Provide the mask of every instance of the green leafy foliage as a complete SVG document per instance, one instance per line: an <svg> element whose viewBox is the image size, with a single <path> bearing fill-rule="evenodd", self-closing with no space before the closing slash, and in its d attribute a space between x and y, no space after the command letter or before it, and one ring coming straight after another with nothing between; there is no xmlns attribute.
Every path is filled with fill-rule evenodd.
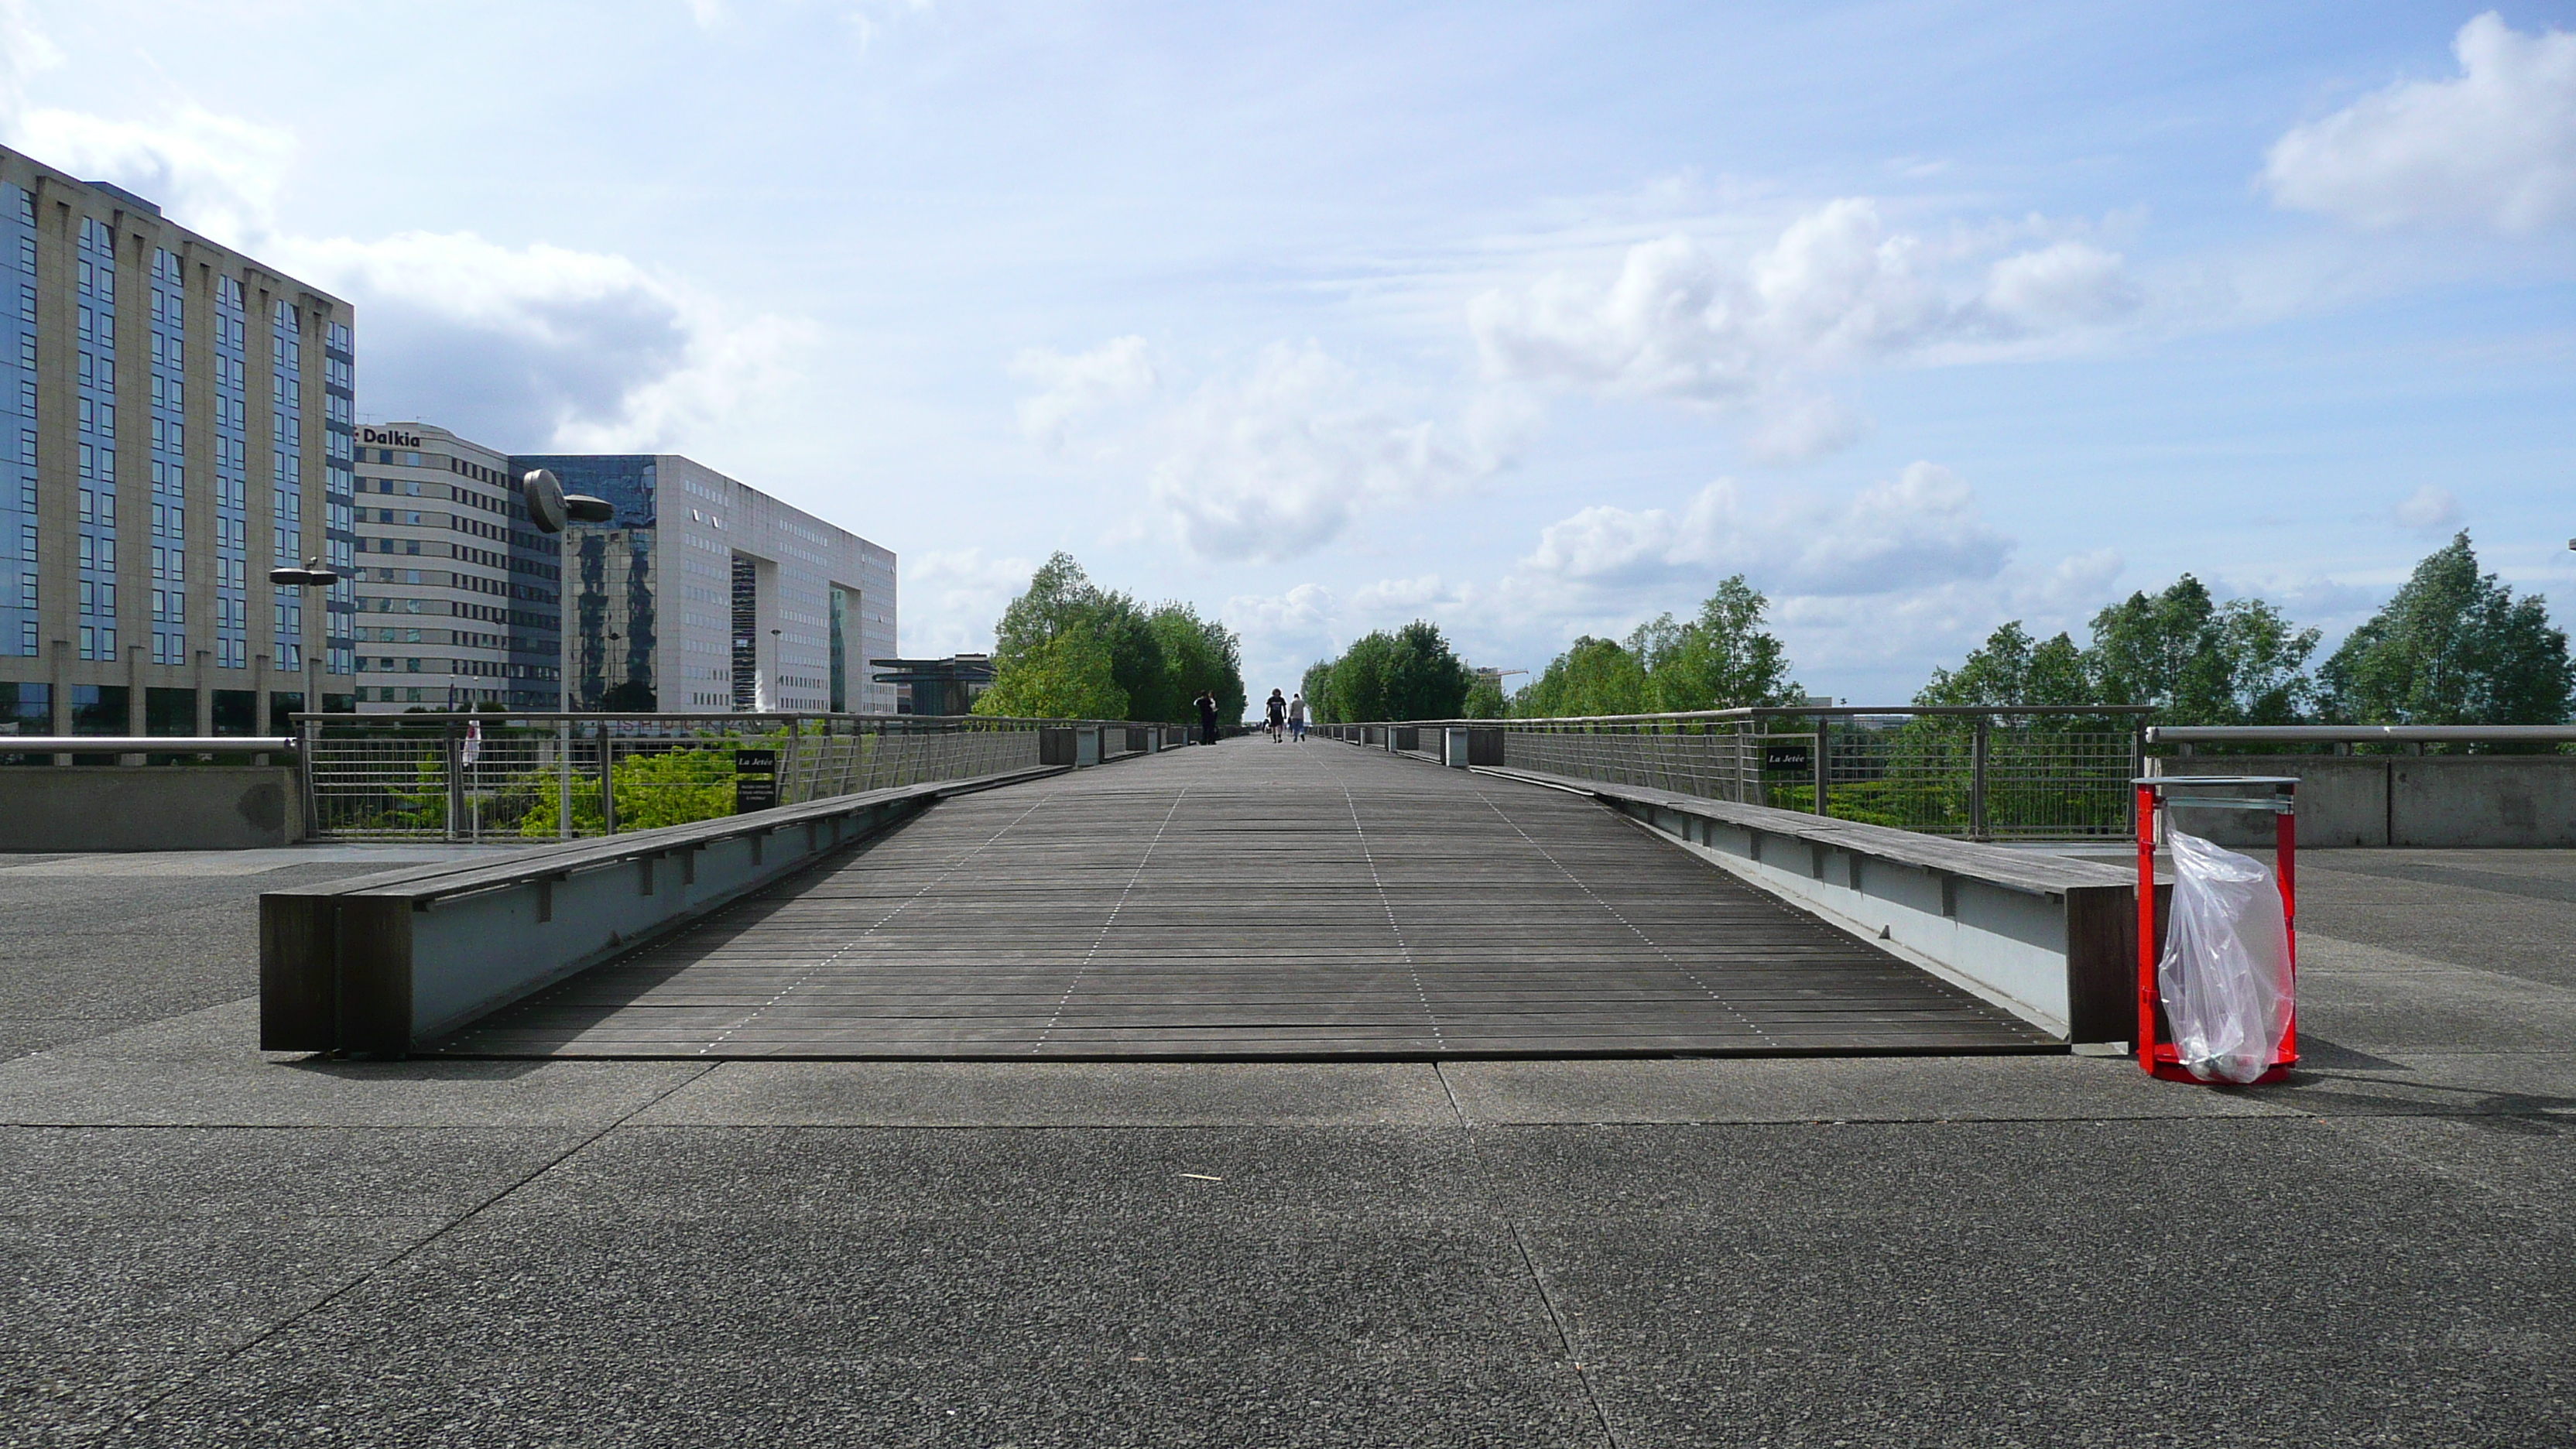
<svg viewBox="0 0 2576 1449"><path fill-rule="evenodd" d="M1117 683L1110 647L1087 627L1077 626L1023 649L998 671L995 683L975 700L972 710L980 715L1026 718L1118 719L1128 718L1129 693Z"/></svg>
<svg viewBox="0 0 2576 1449"><path fill-rule="evenodd" d="M1722 581L1692 619L1678 622L1670 612L1637 627L1623 644L1587 636L1579 639L1513 699L1512 713L1526 717L1609 715L1795 704L1802 698L1783 644L1762 627L1767 618L1768 600L1737 574Z"/></svg>
<svg viewBox="0 0 2576 1449"><path fill-rule="evenodd" d="M1188 603L1168 602L1147 610L1125 593L1100 589L1070 555L1058 552L1036 571L1029 587L1013 601L996 624L995 683L974 705L977 714L1193 722L1198 715L1191 701L1203 690L1216 693L1221 718L1241 718L1246 698L1237 637L1217 621L1202 619Z"/></svg>
<svg viewBox="0 0 2576 1449"><path fill-rule="evenodd" d="M2571 677L2567 635L2550 625L2541 595L2518 597L2492 573L2481 575L2466 532L2421 562L2388 605L2352 633L2320 670L2327 717L2334 722L2410 724L2502 724L2562 722L2570 715Z"/></svg>
<svg viewBox="0 0 2576 1449"><path fill-rule="evenodd" d="M1475 677L1434 624L1419 619L1395 631L1376 631L1353 642L1337 660L1309 668L1305 683L1308 699L1320 720L1337 722L1461 718Z"/></svg>
<svg viewBox="0 0 2576 1449"><path fill-rule="evenodd" d="M2079 648L2066 633L2035 642L2018 620L2001 626L1956 669L1937 670L1913 702L1928 706L2012 706L2149 705L2161 724L2284 724L2302 718L2314 694L2303 666L2318 644L2318 630L2295 630L2277 608L2258 598L2216 602L2206 587L2188 573L2157 595L2139 592L2098 612L2091 624L2091 645Z"/></svg>

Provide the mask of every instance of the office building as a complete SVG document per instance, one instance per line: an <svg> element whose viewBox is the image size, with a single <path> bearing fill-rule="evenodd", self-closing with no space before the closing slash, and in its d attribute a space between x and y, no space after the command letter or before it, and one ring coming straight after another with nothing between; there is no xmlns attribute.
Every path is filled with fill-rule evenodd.
<svg viewBox="0 0 2576 1449"><path fill-rule="evenodd" d="M987 654L959 654L941 659L872 658L872 677L879 682L893 685L896 691L895 712L905 714L960 716L970 713L974 699L992 686L997 670Z"/></svg>
<svg viewBox="0 0 2576 1449"><path fill-rule="evenodd" d="M320 557L343 571L353 562L353 315L349 304L169 222L154 203L107 184L78 181L17 152L0 149L0 267L13 283L0 299L0 573L0 729L23 733L159 734L254 733L282 727L281 710L347 704L353 665L354 590L347 579L327 591L271 587L268 569Z"/></svg>
<svg viewBox="0 0 2576 1449"><path fill-rule="evenodd" d="M566 492L608 499L616 515L605 524L576 524L563 536L564 677L569 709L638 712L727 712L761 707L787 711L892 713L895 687L872 679L868 660L895 653L895 554L682 456L662 455L521 455L510 460L516 473L542 467L557 473Z"/></svg>
<svg viewBox="0 0 2576 1449"><path fill-rule="evenodd" d="M356 699L360 713L483 706L539 710L561 709L561 540L531 526L507 455L426 423L360 426L356 436Z"/></svg>

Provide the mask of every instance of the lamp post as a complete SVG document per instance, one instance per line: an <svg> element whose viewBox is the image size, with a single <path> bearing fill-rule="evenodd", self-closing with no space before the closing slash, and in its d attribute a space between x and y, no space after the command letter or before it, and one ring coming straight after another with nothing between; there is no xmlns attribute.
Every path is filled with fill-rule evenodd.
<svg viewBox="0 0 2576 1449"><path fill-rule="evenodd" d="M521 498L532 526L546 535L560 534L570 522L606 523L614 521L615 510L610 501L586 495L566 495L557 476L551 470L541 468L528 471L520 481ZM612 630L608 636L612 643L620 637ZM604 705L604 699L593 702L594 708Z"/></svg>
<svg viewBox="0 0 2576 1449"><path fill-rule="evenodd" d="M326 566L319 556L311 558L303 567L273 568L267 576L273 587L296 589L315 588L327 589L342 577ZM315 714L322 712L320 688L322 662L309 649L305 653L304 713Z"/></svg>

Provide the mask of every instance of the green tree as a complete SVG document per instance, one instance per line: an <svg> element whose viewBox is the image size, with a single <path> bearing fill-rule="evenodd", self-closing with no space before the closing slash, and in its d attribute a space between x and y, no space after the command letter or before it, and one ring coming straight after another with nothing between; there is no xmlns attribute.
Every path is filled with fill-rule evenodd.
<svg viewBox="0 0 2576 1449"><path fill-rule="evenodd" d="M1395 632L1384 673L1388 719L1452 719L1461 717L1473 677L1435 625L1418 619Z"/></svg>
<svg viewBox="0 0 2576 1449"><path fill-rule="evenodd" d="M1513 714L1532 717L1551 717L1629 714L1647 712L1646 670L1637 655L1614 641L1583 635L1515 696Z"/></svg>
<svg viewBox="0 0 2576 1449"><path fill-rule="evenodd" d="M1643 701L1653 711L1688 711L1797 703L1803 692L1791 677L1785 646L1765 629L1768 601L1739 574L1723 580L1691 621L1677 624L1669 613L1639 628L1628 641L1628 651L1637 655L1647 678Z"/></svg>
<svg viewBox="0 0 2576 1449"><path fill-rule="evenodd" d="M1912 701L1922 706L2085 705L2099 703L2085 656L2065 632L2035 644L2018 619L2001 626L1955 670L1939 669Z"/></svg>
<svg viewBox="0 0 2576 1449"><path fill-rule="evenodd" d="M995 685L984 697L1003 700L978 712L1060 717L1055 705L1082 704L1070 717L1195 722L1192 700L1204 689L1217 694L1221 717L1240 717L1244 701L1238 638L1220 623L1200 618L1190 605L1171 601L1147 611L1126 593L1099 588L1069 554L1057 552L1036 571L1028 588L1014 599L995 626ZM1105 660L1105 680L1097 671Z"/></svg>
<svg viewBox="0 0 2576 1449"><path fill-rule="evenodd" d="M1512 713L1529 717L1634 714L1796 704L1802 697L1783 644L1765 629L1768 600L1738 575L1722 580L1692 619L1682 621L1667 613L1638 626L1623 643L1587 636L1580 638L1513 698Z"/></svg>
<svg viewBox="0 0 2576 1449"><path fill-rule="evenodd" d="M2085 656L2097 703L2153 705L2159 722L2174 724L2287 723L2301 716L2313 694L2304 668L2320 637L2316 629L2294 630L2275 607L2257 598L2218 603L2198 579L2187 573L2158 595L2137 594L2098 613L2092 622L2093 644Z"/></svg>
<svg viewBox="0 0 2576 1449"><path fill-rule="evenodd" d="M1300 690L1308 704L1310 717L1319 723L1343 722L1342 716L1328 712L1334 662L1329 660L1320 660L1308 666L1302 677Z"/></svg>
<svg viewBox="0 0 2576 1449"><path fill-rule="evenodd" d="M1191 605L1166 601L1146 617L1146 627L1156 646L1160 672L1149 695L1130 702L1130 718L1194 723L1197 716L1192 700L1204 689L1217 695L1220 719L1241 718L1247 694L1241 673L1239 637L1220 623L1200 618Z"/></svg>
<svg viewBox="0 0 2576 1449"><path fill-rule="evenodd" d="M1504 717L1508 712L1508 706L1495 675L1487 673L1477 673L1462 706L1462 717L1474 719L1495 719Z"/></svg>
<svg viewBox="0 0 2576 1449"><path fill-rule="evenodd" d="M2568 719L2572 684L2567 635L2550 625L2541 595L2518 598L2492 574L2481 575L2466 531L2425 559L2386 607L2352 633L2320 669L2327 716L2336 722L2424 724L2560 723Z"/></svg>
<svg viewBox="0 0 2576 1449"><path fill-rule="evenodd" d="M1344 722L1380 721L1392 718L1387 678L1395 646L1394 636L1384 631L1375 631L1353 642L1332 664L1326 694L1331 719Z"/></svg>
<svg viewBox="0 0 2576 1449"><path fill-rule="evenodd" d="M1116 681L1110 647L1085 627L1071 627L1018 651L997 667L994 684L977 697L972 710L979 715L1047 719L1126 719L1128 696Z"/></svg>

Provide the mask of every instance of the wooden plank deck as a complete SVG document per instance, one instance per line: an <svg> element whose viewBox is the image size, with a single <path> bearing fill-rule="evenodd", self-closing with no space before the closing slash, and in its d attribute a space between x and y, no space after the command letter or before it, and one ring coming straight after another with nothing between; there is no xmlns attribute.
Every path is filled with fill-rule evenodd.
<svg viewBox="0 0 2576 1449"><path fill-rule="evenodd" d="M1320 740L1293 747L1255 738L1164 754L947 802L874 845L750 899L684 934L570 981L436 1045L435 1052L477 1056L929 1058L1193 1058L2000 1052L2046 1048L2037 1029L1731 879L1587 800L1517 782L1453 771Z"/></svg>

